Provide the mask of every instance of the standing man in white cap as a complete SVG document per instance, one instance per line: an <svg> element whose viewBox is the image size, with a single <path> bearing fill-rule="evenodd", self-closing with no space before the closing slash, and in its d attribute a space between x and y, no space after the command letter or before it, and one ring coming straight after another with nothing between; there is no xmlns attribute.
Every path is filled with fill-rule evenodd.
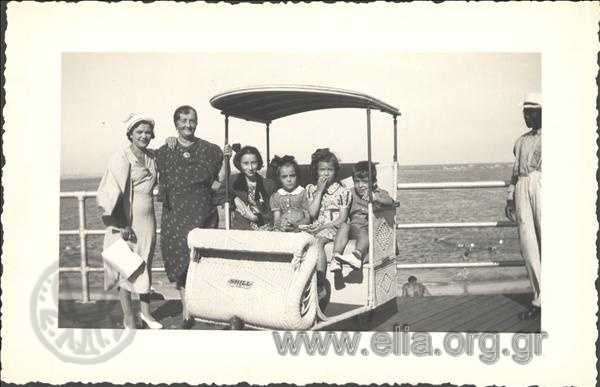
<svg viewBox="0 0 600 387"><path fill-rule="evenodd" d="M508 189L508 196L505 211L507 217L512 221L517 221L521 251L524 259L534 293L534 298L530 309L519 314L519 318L524 320L537 318L540 314L541 308L540 290L541 270L541 147L542 113L541 95L537 93L529 93L523 104L523 113L526 126L531 130L517 139L514 146L515 161L512 174L511 182Z"/></svg>

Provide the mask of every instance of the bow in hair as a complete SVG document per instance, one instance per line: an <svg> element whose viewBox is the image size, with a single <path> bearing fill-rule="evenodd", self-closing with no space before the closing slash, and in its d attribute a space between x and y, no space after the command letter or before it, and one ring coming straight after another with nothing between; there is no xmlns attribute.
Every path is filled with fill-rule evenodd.
<svg viewBox="0 0 600 387"><path fill-rule="evenodd" d="M274 156L270 163L273 168L276 169L283 165L287 163L290 163L295 161L295 157L290 155L286 155L282 157L276 156Z"/></svg>

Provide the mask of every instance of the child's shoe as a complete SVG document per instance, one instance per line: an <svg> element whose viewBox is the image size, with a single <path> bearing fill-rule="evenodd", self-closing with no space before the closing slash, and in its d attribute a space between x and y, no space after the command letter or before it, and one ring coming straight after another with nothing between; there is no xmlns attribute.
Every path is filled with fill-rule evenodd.
<svg viewBox="0 0 600 387"><path fill-rule="evenodd" d="M362 265L362 260L356 257L354 253L352 254L346 255L342 255L338 254L336 257L337 259L350 265L354 270L358 270L361 269Z"/></svg>
<svg viewBox="0 0 600 387"><path fill-rule="evenodd" d="M340 254L334 254L332 261L330 263L330 272L337 272L342 271L342 265L338 259L340 256Z"/></svg>

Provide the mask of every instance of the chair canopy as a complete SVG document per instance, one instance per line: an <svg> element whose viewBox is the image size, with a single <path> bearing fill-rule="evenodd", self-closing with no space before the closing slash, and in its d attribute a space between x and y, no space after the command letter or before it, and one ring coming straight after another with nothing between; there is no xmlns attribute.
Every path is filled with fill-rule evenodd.
<svg viewBox="0 0 600 387"><path fill-rule="evenodd" d="M276 119L299 113L317 110L336 108L367 108L376 109L394 116L400 115L398 109L384 102L362 93L347 90L316 86L302 86L274 85L272 86L258 86L241 88L216 95L210 100L210 104L215 108L220 110L224 115L262 123L269 123Z"/></svg>

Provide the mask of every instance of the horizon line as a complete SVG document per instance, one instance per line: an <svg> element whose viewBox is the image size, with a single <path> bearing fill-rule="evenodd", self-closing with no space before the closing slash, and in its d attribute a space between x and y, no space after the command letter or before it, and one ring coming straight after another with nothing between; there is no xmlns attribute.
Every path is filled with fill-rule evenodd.
<svg viewBox="0 0 600 387"><path fill-rule="evenodd" d="M504 161L506 162L485 162L463 163L453 163L431 164L399 164L399 167L409 167L430 166L435 166L458 165L475 165L498 164L513 164L513 162ZM102 172L97 174L72 174L60 175L60 179L67 179L88 178L98 178L102 177ZM346 163L351 164L353 163ZM343 163L341 164L347 164Z"/></svg>

